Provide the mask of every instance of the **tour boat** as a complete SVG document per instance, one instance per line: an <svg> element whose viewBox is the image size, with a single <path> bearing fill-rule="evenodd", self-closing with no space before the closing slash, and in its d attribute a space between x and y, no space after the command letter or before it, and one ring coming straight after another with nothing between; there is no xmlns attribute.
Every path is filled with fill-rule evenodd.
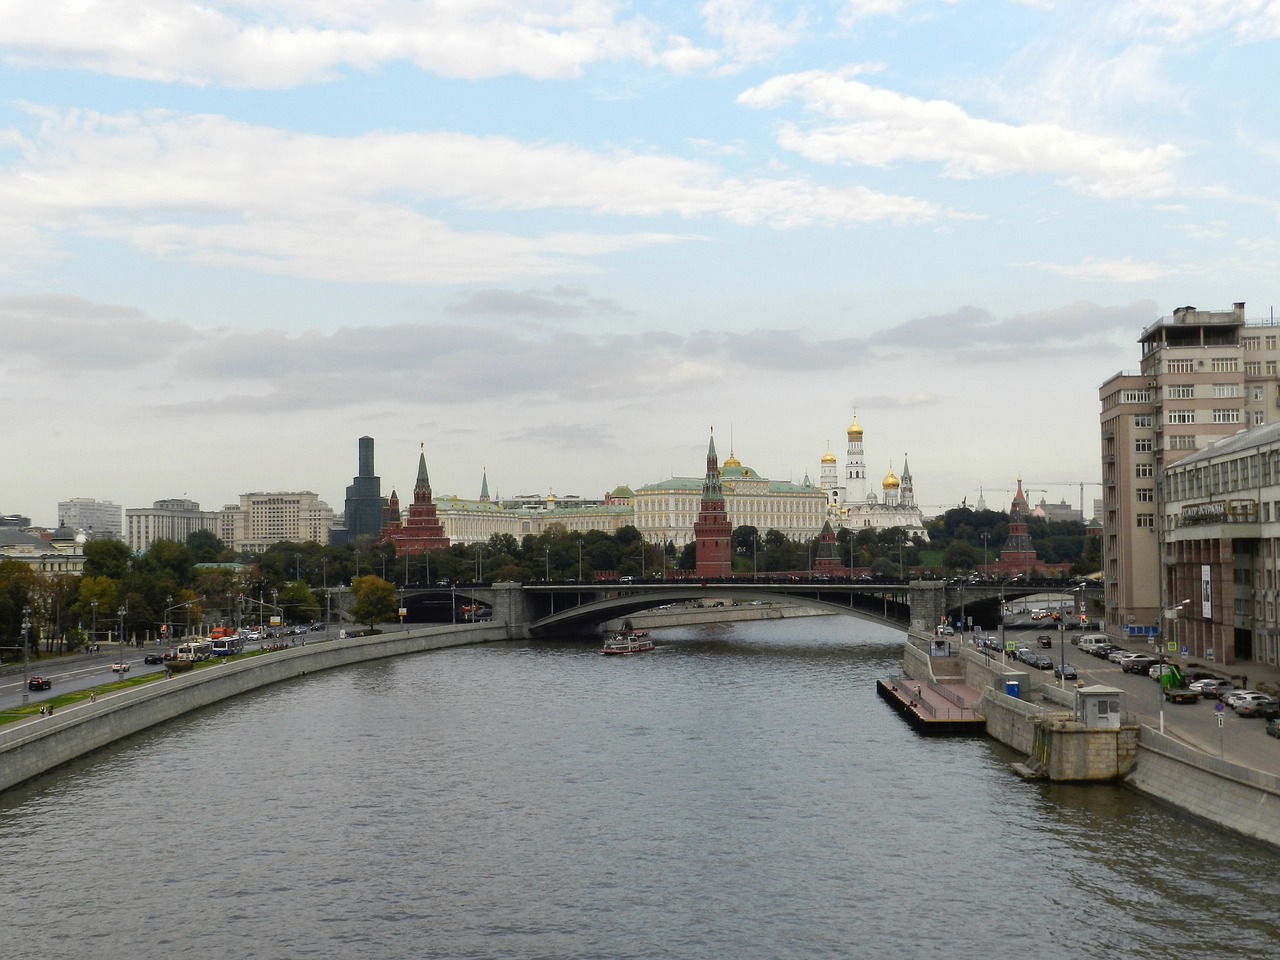
<svg viewBox="0 0 1280 960"><path fill-rule="evenodd" d="M603 655L627 655L654 650L654 644L648 637L647 631L630 631L617 633L607 638L600 652Z"/></svg>

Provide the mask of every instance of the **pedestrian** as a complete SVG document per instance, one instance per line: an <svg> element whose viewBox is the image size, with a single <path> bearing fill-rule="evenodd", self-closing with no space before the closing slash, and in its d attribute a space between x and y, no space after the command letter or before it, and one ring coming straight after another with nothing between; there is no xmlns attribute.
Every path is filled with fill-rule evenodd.
<svg viewBox="0 0 1280 960"><path fill-rule="evenodd" d="M46 711L45 705L41 704L39 710L39 715L43 717L45 715Z"/></svg>
<svg viewBox="0 0 1280 960"><path fill-rule="evenodd" d="M90 703L96 703L96 692L91 692L90 701Z"/></svg>
<svg viewBox="0 0 1280 960"><path fill-rule="evenodd" d="M47 710L47 715L52 716L54 708L52 704L49 704Z"/></svg>

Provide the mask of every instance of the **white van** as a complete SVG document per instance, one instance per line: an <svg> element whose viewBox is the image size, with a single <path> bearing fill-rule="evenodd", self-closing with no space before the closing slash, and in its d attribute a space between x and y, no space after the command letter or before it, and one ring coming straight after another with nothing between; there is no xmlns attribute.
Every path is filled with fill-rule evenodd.
<svg viewBox="0 0 1280 960"><path fill-rule="evenodd" d="M1111 642L1108 636L1104 634L1085 634L1080 636L1076 642L1082 652L1091 653L1094 648L1102 644L1108 644Z"/></svg>

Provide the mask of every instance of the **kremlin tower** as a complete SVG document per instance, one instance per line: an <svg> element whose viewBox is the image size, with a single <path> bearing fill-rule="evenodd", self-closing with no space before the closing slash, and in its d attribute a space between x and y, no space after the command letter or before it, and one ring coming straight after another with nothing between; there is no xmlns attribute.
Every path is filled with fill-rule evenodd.
<svg viewBox="0 0 1280 960"><path fill-rule="evenodd" d="M393 545L397 555L416 554L447 548L450 544L437 514L427 473L424 450L420 450L420 458L413 502L409 507L408 516L401 524L399 517L399 503L394 489L380 539Z"/></svg>
<svg viewBox="0 0 1280 960"><path fill-rule="evenodd" d="M1015 574L1034 570L1040 566L1035 549L1029 536L1027 526L1028 506L1022 487L1022 479L1019 475L1017 479L1017 490L1010 507L1007 537L999 555L998 564L1000 571L1005 574Z"/></svg>
<svg viewBox="0 0 1280 960"><path fill-rule="evenodd" d="M844 491L842 503L846 505L865 502L867 495L867 477L863 445L864 430L857 421L856 416L847 430L847 448L844 481Z"/></svg>
<svg viewBox="0 0 1280 960"><path fill-rule="evenodd" d="M694 523L695 549L695 572L699 578L727 577L732 573L731 554L731 526L727 513L713 433L708 448L706 470L698 516Z"/></svg>

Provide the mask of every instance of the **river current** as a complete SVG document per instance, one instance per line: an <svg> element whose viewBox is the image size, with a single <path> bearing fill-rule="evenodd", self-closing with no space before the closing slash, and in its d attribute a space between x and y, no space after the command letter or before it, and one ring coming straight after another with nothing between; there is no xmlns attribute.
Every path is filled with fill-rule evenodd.
<svg viewBox="0 0 1280 960"><path fill-rule="evenodd" d="M152 730L0 797L0 868L6 957L179 958L965 958L1023 956L1078 958L1253 957L1271 955L1280 939L1280 854L1177 814L1122 787L1050 785L1019 780L1008 768L1013 756L992 741L922 739L875 696L874 681L900 668L902 635L843 617L812 618L654 631L659 650L632 657L600 657L594 643L511 642L404 657L309 676L235 699Z"/></svg>

